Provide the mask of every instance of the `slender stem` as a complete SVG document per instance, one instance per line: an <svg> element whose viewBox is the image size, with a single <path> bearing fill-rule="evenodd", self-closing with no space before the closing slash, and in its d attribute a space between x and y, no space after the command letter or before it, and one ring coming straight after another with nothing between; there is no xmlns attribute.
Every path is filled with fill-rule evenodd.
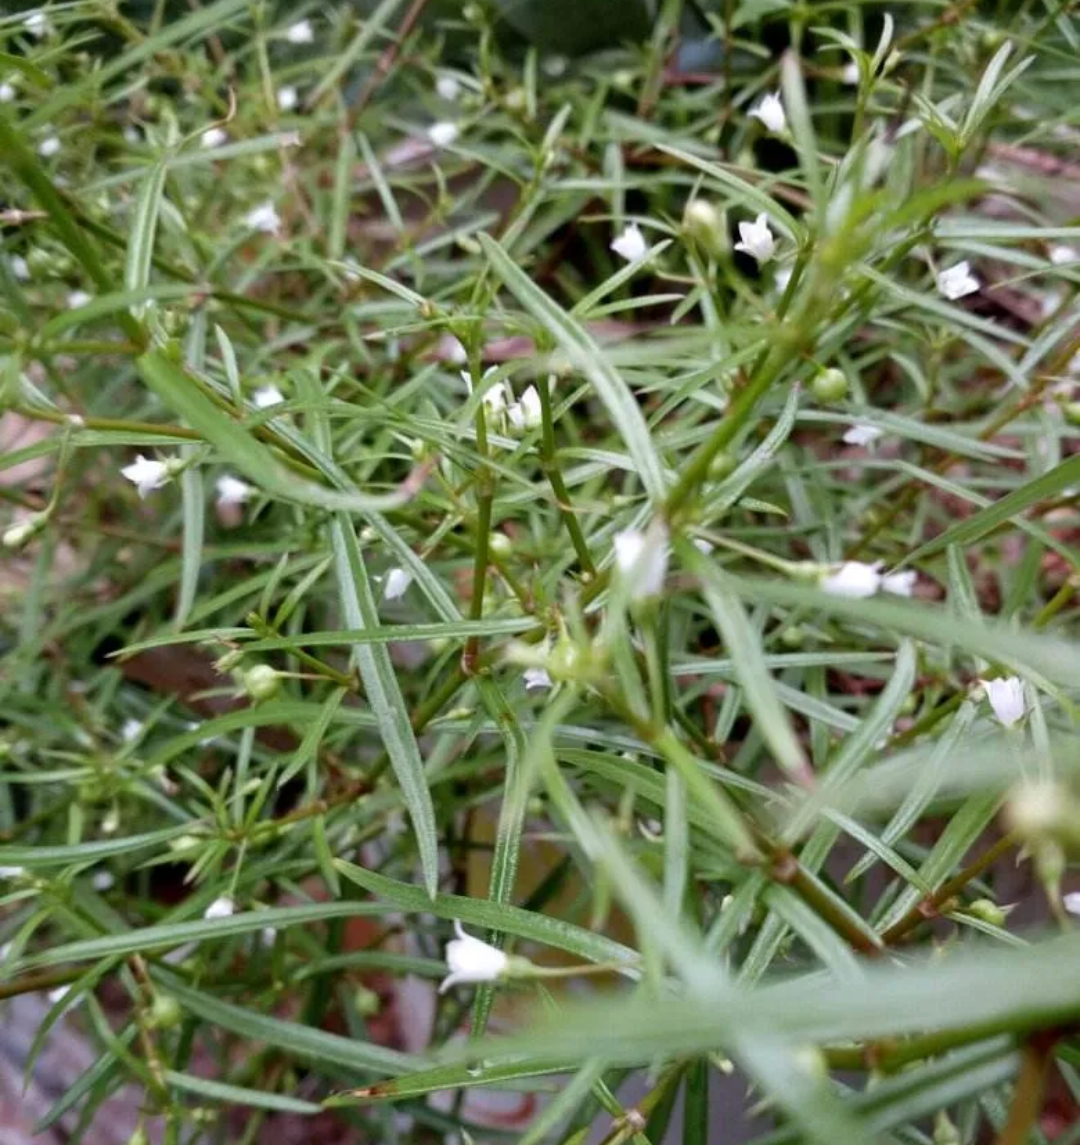
<svg viewBox="0 0 1080 1145"><path fill-rule="evenodd" d="M996 1145L1025 1145L1042 1107L1049 1066L1052 1059L1056 1038L1049 1034L1033 1035L1025 1044L1022 1052L1021 1067L1014 1092L1013 1100L1006 1123L996 1141Z"/></svg>
<svg viewBox="0 0 1080 1145"><path fill-rule="evenodd" d="M550 387L546 381L541 380L536 388L540 398L542 423L541 448L541 466L555 496L557 506L576 553L583 573L590 578L595 578L596 570L584 535L571 504L570 497L558 465Z"/></svg>

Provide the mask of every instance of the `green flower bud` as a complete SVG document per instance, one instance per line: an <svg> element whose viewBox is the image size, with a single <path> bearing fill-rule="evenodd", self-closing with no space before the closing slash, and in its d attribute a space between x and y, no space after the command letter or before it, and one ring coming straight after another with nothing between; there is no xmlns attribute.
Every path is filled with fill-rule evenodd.
<svg viewBox="0 0 1080 1145"><path fill-rule="evenodd" d="M495 555L501 558L509 557L513 551L513 542L507 535L501 532L496 532L491 534L489 541L489 547L491 552Z"/></svg>
<svg viewBox="0 0 1080 1145"><path fill-rule="evenodd" d="M156 993L147 1016L147 1024L154 1029L167 1029L172 1028L179 1024L183 1016L183 1011L177 999L170 994Z"/></svg>
<svg viewBox="0 0 1080 1145"><path fill-rule="evenodd" d="M842 400L848 392L848 384L846 376L840 369L833 367L819 372L813 380L811 387L812 393L816 400L822 403L833 403Z"/></svg>
<svg viewBox="0 0 1080 1145"><path fill-rule="evenodd" d="M726 451L721 451L711 460L708 471L708 475L711 480L721 480L729 475L738 465L738 459Z"/></svg>
<svg viewBox="0 0 1080 1145"><path fill-rule="evenodd" d="M269 665L263 664L257 664L244 672L242 676L242 682L244 690L251 698L257 702L268 700L276 694L280 687L281 674Z"/></svg>
<svg viewBox="0 0 1080 1145"><path fill-rule="evenodd" d="M354 1005L358 1014L362 1017L369 1018L376 1016L382 1008L382 1002L380 997L375 991L361 986L356 991L354 995Z"/></svg>
<svg viewBox="0 0 1080 1145"><path fill-rule="evenodd" d="M729 248L729 238L724 215L709 201L695 197L686 206L682 223L684 233L704 250L714 256L722 256Z"/></svg>
<svg viewBox="0 0 1080 1145"><path fill-rule="evenodd" d="M1003 926L1007 920L1008 910L986 898L981 898L973 901L966 908L968 914L979 920L998 927Z"/></svg>
<svg viewBox="0 0 1080 1145"><path fill-rule="evenodd" d="M1061 406L1065 418L1068 423L1075 426L1080 426L1080 401L1070 401L1065 403Z"/></svg>

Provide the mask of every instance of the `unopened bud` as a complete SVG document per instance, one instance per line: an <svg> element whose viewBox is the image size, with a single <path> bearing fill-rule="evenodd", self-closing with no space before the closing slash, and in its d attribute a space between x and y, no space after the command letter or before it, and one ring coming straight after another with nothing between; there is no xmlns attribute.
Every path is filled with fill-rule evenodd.
<svg viewBox="0 0 1080 1145"><path fill-rule="evenodd" d="M242 680L244 690L251 698L257 702L268 700L276 694L280 687L281 674L269 665L263 664L257 664L243 673Z"/></svg>
<svg viewBox="0 0 1080 1145"><path fill-rule="evenodd" d="M723 213L707 200L694 198L686 206L683 218L683 229L685 234L711 255L719 256L727 252L729 245L727 227Z"/></svg>
<svg viewBox="0 0 1080 1145"><path fill-rule="evenodd" d="M708 475L711 480L721 480L731 474L738 465L738 459L726 451L721 451L709 462Z"/></svg>
<svg viewBox="0 0 1080 1145"><path fill-rule="evenodd" d="M839 369L834 367L820 371L813 380L811 387L814 398L822 403L833 403L842 400L848 392L848 383L845 374Z"/></svg>
<svg viewBox="0 0 1080 1145"><path fill-rule="evenodd" d="M3 533L2 540L3 547L12 551L16 551L22 548L32 540L44 527L47 521L46 514L36 514L21 521L14 523Z"/></svg>
<svg viewBox="0 0 1080 1145"><path fill-rule="evenodd" d="M1071 425L1080 426L1080 401L1071 401L1063 403L1061 408L1065 418Z"/></svg>
<svg viewBox="0 0 1080 1145"><path fill-rule="evenodd" d="M503 558L510 556L513 551L513 543L507 535L501 532L496 532L490 535L489 546L491 552L498 557Z"/></svg>
<svg viewBox="0 0 1080 1145"><path fill-rule="evenodd" d="M147 1024L154 1029L166 1029L175 1027L182 1020L183 1012L179 1002L173 995L162 993L156 993L147 1016Z"/></svg>
<svg viewBox="0 0 1080 1145"><path fill-rule="evenodd" d="M368 1018L376 1016L382 1008L382 1000L376 992L368 988L360 986L354 994L354 1004L356 1011L361 1017Z"/></svg>
<svg viewBox="0 0 1080 1145"><path fill-rule="evenodd" d="M966 908L968 914L981 921L994 926L1001 927L1005 924L1008 914L1008 908L1003 907L986 898L981 898L973 901Z"/></svg>

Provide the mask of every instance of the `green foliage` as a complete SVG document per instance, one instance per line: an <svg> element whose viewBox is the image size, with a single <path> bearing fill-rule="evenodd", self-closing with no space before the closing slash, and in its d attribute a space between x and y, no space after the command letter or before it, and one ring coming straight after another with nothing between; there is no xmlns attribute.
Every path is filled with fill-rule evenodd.
<svg viewBox="0 0 1080 1145"><path fill-rule="evenodd" d="M1080 22L1061 5L696 3L343 4L285 13L243 1L117 7L82 0L0 18L0 527L0 999L50 991L26 1070L63 1029L94 1047L86 1072L51 1080L42 1129L60 1123L79 1141L118 1090L136 1095L143 1128L169 1142L230 1139L229 1110L249 1110L245 1141L273 1133L277 1118L322 1115L368 1140L494 1134L484 1099L515 1092L532 1115L496 1128L526 1145L582 1141L599 1123L608 1145L707 1144L733 1111L711 1083L734 1069L757 1142L922 1141L1036 1141L1044 1090L1079 1093L1080 950L1062 894L1078 855L1078 329L1080 245L1074 163ZM760 110L778 92L784 122Z"/></svg>

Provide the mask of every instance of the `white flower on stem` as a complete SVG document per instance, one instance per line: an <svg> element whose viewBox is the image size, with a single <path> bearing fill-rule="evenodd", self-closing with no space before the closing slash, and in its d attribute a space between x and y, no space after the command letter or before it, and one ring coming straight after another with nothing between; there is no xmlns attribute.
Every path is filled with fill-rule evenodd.
<svg viewBox="0 0 1080 1145"><path fill-rule="evenodd" d="M1080 892L1072 892L1065 894L1062 898L1062 903L1065 909L1069 914L1076 915L1080 915Z"/></svg>
<svg viewBox="0 0 1080 1145"><path fill-rule="evenodd" d="M0 879L14 880L24 877L27 873L25 868L21 866L0 865Z"/></svg>
<svg viewBox="0 0 1080 1145"><path fill-rule="evenodd" d="M413 574L402 568L396 567L389 570L386 575L384 585L384 600L391 601L403 597L414 579Z"/></svg>
<svg viewBox="0 0 1080 1145"><path fill-rule="evenodd" d="M841 81L845 84L851 86L855 86L859 84L860 80L860 72L858 63L854 61L850 61L841 69Z"/></svg>
<svg viewBox="0 0 1080 1145"><path fill-rule="evenodd" d="M91 301L93 297L89 292L80 289L70 292L67 298L67 309L78 309L86 305Z"/></svg>
<svg viewBox="0 0 1080 1145"><path fill-rule="evenodd" d="M311 23L307 18L291 24L285 32L285 37L288 42L294 44L311 44L314 40L314 31Z"/></svg>
<svg viewBox="0 0 1080 1145"><path fill-rule="evenodd" d="M52 29L49 21L44 12L37 10L27 15L22 24L28 33L39 39L49 35Z"/></svg>
<svg viewBox="0 0 1080 1145"><path fill-rule="evenodd" d="M646 240L637 224L629 224L610 242L610 249L616 254L628 262L633 262L643 258L649 249Z"/></svg>
<svg viewBox="0 0 1080 1145"><path fill-rule="evenodd" d="M965 260L938 273L936 280L937 289L946 299L953 301L980 290L980 282L971 272L969 262Z"/></svg>
<svg viewBox="0 0 1080 1145"><path fill-rule="evenodd" d="M255 491L254 487L230 474L224 474L218 478L216 482L217 496L216 503L219 508L229 506L237 506L245 504Z"/></svg>
<svg viewBox="0 0 1080 1145"><path fill-rule="evenodd" d="M524 432L539 427L542 419L541 403L537 389L534 385L530 385L523 393L520 401L512 403L507 409L507 414L511 427L518 432Z"/></svg>
<svg viewBox="0 0 1080 1145"><path fill-rule="evenodd" d="M441 339L436 349L436 355L443 360L458 365L464 364L468 358L467 351L458 338L451 334L444 334Z"/></svg>
<svg viewBox="0 0 1080 1145"><path fill-rule="evenodd" d="M753 222L740 222L738 225L740 241L734 245L734 249L745 253L754 258L759 264L763 264L773 258L776 250L776 243L769 227L767 215L763 212L759 214Z"/></svg>
<svg viewBox="0 0 1080 1145"><path fill-rule="evenodd" d="M58 136L53 135L44 138L38 146L38 154L44 158L49 158L57 155L60 151L62 146L61 141Z"/></svg>
<svg viewBox="0 0 1080 1145"><path fill-rule="evenodd" d="M278 108L283 111L288 111L294 109L297 105L299 101L299 96L297 88L291 85L285 85L277 90L276 96L276 100Z"/></svg>
<svg viewBox="0 0 1080 1145"><path fill-rule="evenodd" d="M107 891L115 885L115 878L111 872L105 869L93 873L91 880L91 884L94 890L101 892Z"/></svg>
<svg viewBox="0 0 1080 1145"><path fill-rule="evenodd" d="M135 461L121 469L121 474L136 486L140 498L145 498L149 493L158 489L166 484L171 475L167 463L147 458L143 454L138 454Z"/></svg>
<svg viewBox="0 0 1080 1145"><path fill-rule="evenodd" d="M826 592L834 595L858 599L872 596L878 591L882 580L879 563L871 564L855 561L847 561L824 574L819 581L820 587Z"/></svg>
<svg viewBox="0 0 1080 1145"><path fill-rule="evenodd" d="M459 138L460 130L456 123L448 121L440 121L431 125L427 130L428 139L436 148L448 148Z"/></svg>
<svg viewBox="0 0 1080 1145"><path fill-rule="evenodd" d="M438 991L441 995L458 983L496 982L505 972L509 964L508 956L493 946L465 933L460 922L456 919L453 926L457 937L446 944L445 959L450 972L440 984Z"/></svg>
<svg viewBox="0 0 1080 1145"><path fill-rule="evenodd" d="M770 133L777 135L783 134L787 128L786 116L781 97L779 93L771 93L764 96L759 104L749 113L750 117L758 119Z"/></svg>
<svg viewBox="0 0 1080 1145"><path fill-rule="evenodd" d="M5 81L0 84L0 102L12 102L17 96L17 90L13 84L7 81Z"/></svg>
<svg viewBox="0 0 1080 1145"><path fill-rule="evenodd" d="M121 737L124 743L130 743L136 740L142 732L144 725L142 721L132 718L128 718L123 722L120 733Z"/></svg>
<svg viewBox="0 0 1080 1145"><path fill-rule="evenodd" d="M542 688L546 689L552 687L553 683L547 670L542 667L533 667L525 669L523 676L525 688L527 690Z"/></svg>
<svg viewBox="0 0 1080 1145"><path fill-rule="evenodd" d="M229 917L235 913L236 909L236 905L233 899L228 896L221 896L210 903L204 911L203 916L206 919L217 919Z"/></svg>
<svg viewBox="0 0 1080 1145"><path fill-rule="evenodd" d="M449 74L442 74L437 77L435 85L435 89L438 96L442 99L448 101L456 101L461 91L461 85L457 78Z"/></svg>
<svg viewBox="0 0 1080 1145"><path fill-rule="evenodd" d="M257 388L252 394L251 399L254 405L261 410L285 402L285 397L276 386L270 384Z"/></svg>
<svg viewBox="0 0 1080 1145"><path fill-rule="evenodd" d="M904 570L897 572L884 574L881 579L880 587L884 592L905 597L912 597L918 578L917 570Z"/></svg>
<svg viewBox="0 0 1080 1145"><path fill-rule="evenodd" d="M1065 265L1077 261L1080 257L1080 253L1077 249L1065 244L1056 244L1051 246L1048 253L1049 261L1054 265Z"/></svg>
<svg viewBox="0 0 1080 1145"><path fill-rule="evenodd" d="M845 444L862 447L868 446L882 436L883 430L867 424L856 424L845 431L842 439Z"/></svg>
<svg viewBox="0 0 1080 1145"><path fill-rule="evenodd" d="M200 144L205 149L213 149L221 146L228 141L228 134L222 127L213 127L204 131L200 137Z"/></svg>
<svg viewBox="0 0 1080 1145"><path fill-rule="evenodd" d="M51 1004L56 1004L63 1000L71 990L71 984L65 984L50 989L47 993L47 998Z"/></svg>
<svg viewBox="0 0 1080 1145"><path fill-rule="evenodd" d="M655 524L646 532L635 530L626 530L616 534L613 540L616 567L629 584L631 599L636 601L659 595L662 591L669 559L669 547L666 529L661 525Z"/></svg>
<svg viewBox="0 0 1080 1145"><path fill-rule="evenodd" d="M30 279L30 271L28 262L22 255L12 255L10 261L10 269L15 278L20 281L26 281Z"/></svg>
<svg viewBox="0 0 1080 1145"><path fill-rule="evenodd" d="M1013 726L1024 716L1026 708L1023 683L1017 676L982 681L986 696L997 719L1006 728Z"/></svg>
<svg viewBox="0 0 1080 1145"><path fill-rule="evenodd" d="M244 217L244 222L247 228L261 232L275 234L280 230L281 220L276 208L272 202L267 201L249 211Z"/></svg>

